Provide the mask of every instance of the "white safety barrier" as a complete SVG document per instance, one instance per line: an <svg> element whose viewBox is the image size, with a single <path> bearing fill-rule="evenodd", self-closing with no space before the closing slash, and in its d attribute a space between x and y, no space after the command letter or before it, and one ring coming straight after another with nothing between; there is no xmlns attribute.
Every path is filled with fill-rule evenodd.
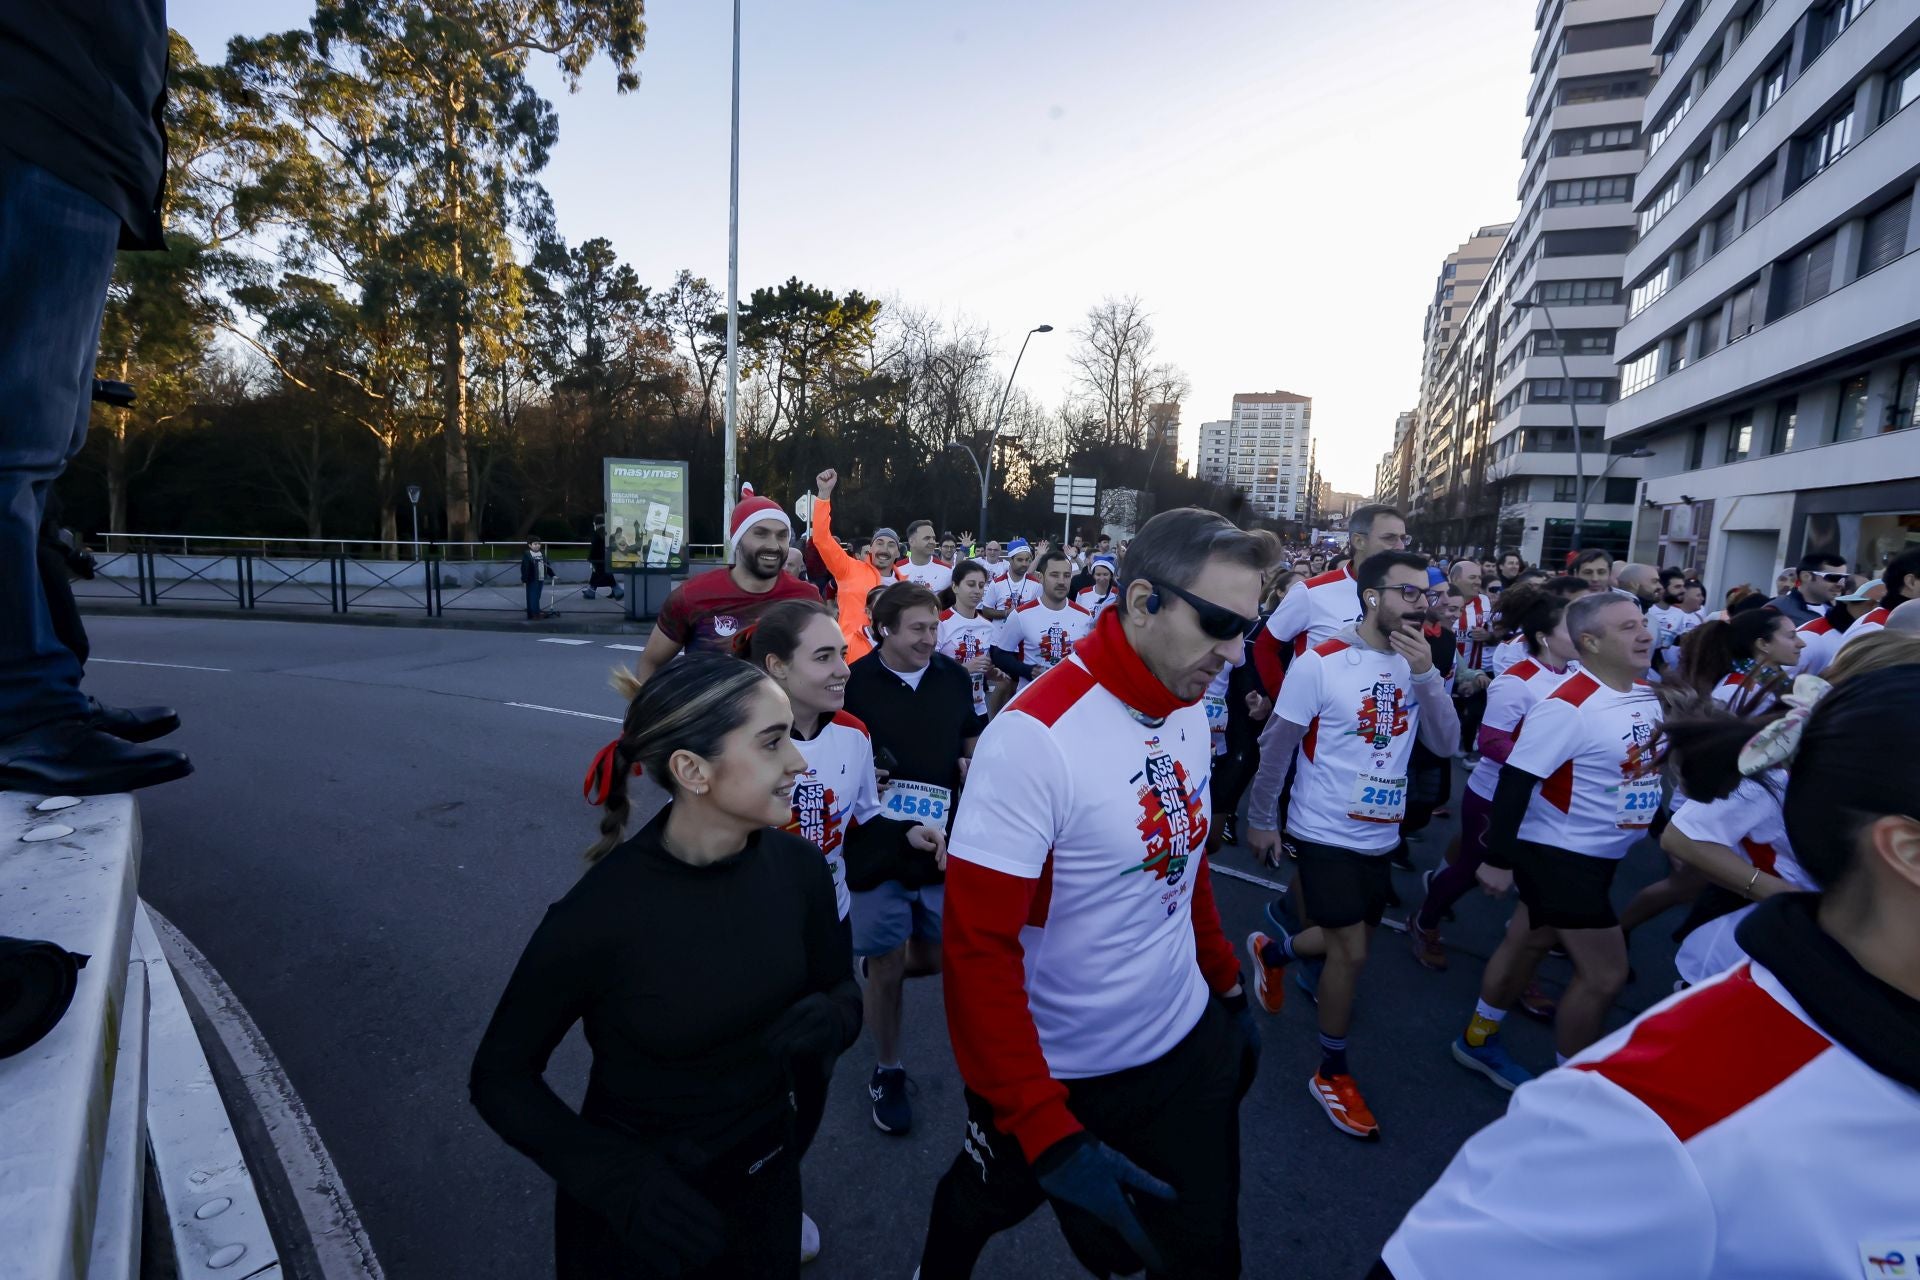
<svg viewBox="0 0 1920 1280"><path fill-rule="evenodd" d="M43 1040L0 1065L0 1280L131 1280L139 1275L148 1152L167 1214L178 1276L268 1280L282 1271L258 1196L168 963L137 899L140 824L134 801L125 795L89 799L57 812L37 812L38 797L0 792L0 934L45 940L89 957L68 1012ZM68 834L27 842L22 836L51 827L72 828Z"/></svg>

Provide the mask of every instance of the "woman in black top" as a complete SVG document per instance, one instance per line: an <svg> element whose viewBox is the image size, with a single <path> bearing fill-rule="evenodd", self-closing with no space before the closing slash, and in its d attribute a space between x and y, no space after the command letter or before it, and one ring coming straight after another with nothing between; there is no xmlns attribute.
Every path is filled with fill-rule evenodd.
<svg viewBox="0 0 1920 1280"><path fill-rule="evenodd" d="M858 1034L862 1009L830 874L817 847L769 827L788 820L790 791L805 763L790 740L791 712L784 694L758 669L731 659L694 656L667 667L642 687L592 781L605 796L606 816L586 874L549 911L524 952L478 1049L470 1077L471 1098L486 1122L557 1181L556 1270L561 1280L667 1276L711 1278L796 1276L799 1268L800 1192L792 1132L791 1061L840 1053ZM551 1052L576 1021L582 1022L594 1056L585 1101L576 1115L542 1079ZM627 779L642 770L671 791L670 803L634 837L620 842L628 812Z"/></svg>

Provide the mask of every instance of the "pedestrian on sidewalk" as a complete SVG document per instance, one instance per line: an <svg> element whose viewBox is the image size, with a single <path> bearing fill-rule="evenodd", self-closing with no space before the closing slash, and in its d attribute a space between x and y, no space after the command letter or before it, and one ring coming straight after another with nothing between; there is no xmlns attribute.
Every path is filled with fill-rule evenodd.
<svg viewBox="0 0 1920 1280"><path fill-rule="evenodd" d="M591 572L588 586L582 594L585 599L596 599L596 591L603 586L609 588L611 597L616 601L624 599L624 592L609 568L604 516L594 516L589 543L588 558Z"/></svg>
<svg viewBox="0 0 1920 1280"><path fill-rule="evenodd" d="M556 1181L555 1268L558 1280L791 1278L799 1276L802 1219L792 1096L795 1062L836 1058L859 1034L861 1012L849 941L826 860L814 844L774 828L790 820L790 795L807 762L791 740L791 705L763 670L730 658L692 656L653 676L632 699L619 735L596 759L587 790L607 808L586 872L535 929L473 1059L469 1095L485 1122ZM578 1021L594 1054L584 1101L577 1113L542 1078L552 1052ZM637 835L623 840L630 776L641 771L668 789L669 803Z"/></svg>
<svg viewBox="0 0 1920 1280"><path fill-rule="evenodd" d="M556 612L542 609L542 594L546 583L555 580L556 574L546 556L541 540L529 537L522 558L520 576L526 592L526 615L529 620L556 617Z"/></svg>

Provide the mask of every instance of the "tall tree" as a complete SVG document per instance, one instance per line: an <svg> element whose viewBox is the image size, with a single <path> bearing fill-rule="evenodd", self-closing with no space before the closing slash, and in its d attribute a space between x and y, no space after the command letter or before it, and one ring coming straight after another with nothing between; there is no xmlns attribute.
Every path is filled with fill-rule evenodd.
<svg viewBox="0 0 1920 1280"><path fill-rule="evenodd" d="M1084 324L1072 332L1077 344L1069 355L1076 399L1080 402L1078 444L1141 446L1146 442L1149 404L1178 402L1187 393L1187 379L1176 367L1156 359L1156 341L1149 314L1138 297L1130 295L1118 298L1108 297L1089 309Z"/></svg>

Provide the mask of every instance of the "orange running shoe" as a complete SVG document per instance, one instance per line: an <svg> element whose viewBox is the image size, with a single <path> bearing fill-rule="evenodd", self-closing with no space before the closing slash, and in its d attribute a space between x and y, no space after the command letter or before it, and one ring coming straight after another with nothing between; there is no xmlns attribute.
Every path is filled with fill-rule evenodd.
<svg viewBox="0 0 1920 1280"><path fill-rule="evenodd" d="M1352 1136L1364 1140L1378 1140L1379 1127L1350 1075L1342 1074L1329 1079L1321 1077L1316 1069L1309 1082L1310 1091L1335 1127Z"/></svg>
<svg viewBox="0 0 1920 1280"><path fill-rule="evenodd" d="M1537 1021L1553 1024L1557 1011L1557 1000L1546 992L1536 980L1529 983L1518 1000L1519 1007L1523 1013Z"/></svg>
<svg viewBox="0 0 1920 1280"><path fill-rule="evenodd" d="M1256 1003L1269 1014L1279 1014L1284 1007L1285 993L1285 968L1267 966L1262 957L1271 939L1263 932L1256 931L1248 935L1245 943L1252 977L1252 991Z"/></svg>
<svg viewBox="0 0 1920 1280"><path fill-rule="evenodd" d="M1429 930L1420 925L1417 918L1409 918L1407 932L1416 961L1426 968L1435 971L1446 971L1448 967L1448 957L1437 928Z"/></svg>

